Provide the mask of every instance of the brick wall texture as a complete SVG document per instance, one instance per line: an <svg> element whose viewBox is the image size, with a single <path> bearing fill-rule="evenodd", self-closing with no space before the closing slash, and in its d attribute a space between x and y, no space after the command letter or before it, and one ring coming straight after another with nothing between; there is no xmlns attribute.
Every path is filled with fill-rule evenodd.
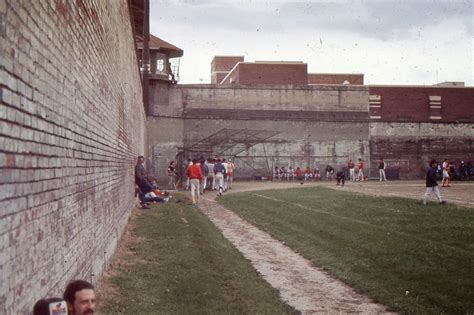
<svg viewBox="0 0 474 315"><path fill-rule="evenodd" d="M77 1L54 0L48 1L0 0L0 248L0 314L28 314L36 299L47 296L61 296L67 282L76 277L95 282L111 256L134 204L134 166L136 156L144 151L145 116L143 108L141 86L127 0L101 1Z"/></svg>
<svg viewBox="0 0 474 315"><path fill-rule="evenodd" d="M301 63L240 63L229 75L221 84L254 85L307 85L307 64Z"/></svg>
<svg viewBox="0 0 474 315"><path fill-rule="evenodd" d="M347 80L349 84L360 85L364 84L364 74L328 74L308 73L308 84L343 84Z"/></svg>
<svg viewBox="0 0 474 315"><path fill-rule="evenodd" d="M371 116L375 115L382 117L376 121L392 122L434 122L430 117L440 118L435 122L474 122L474 88L442 87L385 86L369 86L369 91L370 95L376 95L380 96L380 106L370 107ZM437 97L435 101L430 103L430 97Z"/></svg>

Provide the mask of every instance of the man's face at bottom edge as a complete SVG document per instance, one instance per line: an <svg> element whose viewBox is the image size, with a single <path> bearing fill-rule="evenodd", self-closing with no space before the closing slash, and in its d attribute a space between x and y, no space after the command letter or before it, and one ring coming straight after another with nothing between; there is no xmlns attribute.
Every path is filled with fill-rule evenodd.
<svg viewBox="0 0 474 315"><path fill-rule="evenodd" d="M77 315L94 314L96 300L94 290L90 289L84 289L75 293L75 298L72 315Z"/></svg>

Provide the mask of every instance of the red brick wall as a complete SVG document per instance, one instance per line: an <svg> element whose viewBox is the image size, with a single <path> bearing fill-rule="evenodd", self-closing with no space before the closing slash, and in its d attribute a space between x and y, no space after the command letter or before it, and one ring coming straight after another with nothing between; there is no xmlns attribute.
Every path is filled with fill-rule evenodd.
<svg viewBox="0 0 474 315"><path fill-rule="evenodd" d="M474 88L426 87L410 87L406 86L402 87L392 86L369 86L370 95L381 95L381 103L380 107L375 107L371 106L370 110L371 116L382 116L376 121L401 121L424 122L474 122ZM429 96L441 96L441 104L440 108L436 105L430 107L430 101ZM430 117L438 116L442 119L430 119Z"/></svg>
<svg viewBox="0 0 474 315"><path fill-rule="evenodd" d="M0 15L5 23L0 28L0 275L0 314L28 314L36 299L47 296L61 296L66 283L74 277L95 282L114 251L118 239L134 206L134 166L136 156L144 151L144 114L141 87L129 14L128 1L0 1Z"/></svg>
<svg viewBox="0 0 474 315"><path fill-rule="evenodd" d="M235 84L246 85L307 85L307 64L301 63L240 63L237 67L226 80L223 84L230 84L230 78L232 78Z"/></svg>
<svg viewBox="0 0 474 315"><path fill-rule="evenodd" d="M229 71L239 62L243 62L245 57L241 56L215 56L211 63L211 72L220 71Z"/></svg>
<svg viewBox="0 0 474 315"><path fill-rule="evenodd" d="M364 85L364 74L325 74L309 73L308 76L308 84L343 84L343 82L347 80L351 85Z"/></svg>
<svg viewBox="0 0 474 315"><path fill-rule="evenodd" d="M212 73L211 78L211 84L220 84L224 78L225 78L228 73L229 72L214 72L216 73Z"/></svg>

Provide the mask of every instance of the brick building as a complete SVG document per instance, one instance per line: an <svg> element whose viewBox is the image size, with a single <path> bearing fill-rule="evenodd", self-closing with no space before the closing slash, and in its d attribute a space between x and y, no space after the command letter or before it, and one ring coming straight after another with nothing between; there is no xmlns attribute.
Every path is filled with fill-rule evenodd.
<svg viewBox="0 0 474 315"><path fill-rule="evenodd" d="M95 283L112 255L135 204L134 187L134 166L137 155L144 154L145 116L135 34L143 34L144 2L139 0L93 1L8 1L0 1L0 262L0 314L29 314L36 299L48 296L61 296L67 282L75 278L81 278Z"/></svg>
<svg viewBox="0 0 474 315"><path fill-rule="evenodd" d="M448 158L458 163L462 160L474 161L474 153L472 128L474 123L474 90L460 82L446 82L432 86L390 86L364 85L364 74L307 73L307 64L300 62L245 62L243 56L215 56L211 63L211 84L166 86L152 90L150 117L147 126L150 138L148 145L155 175L161 177L168 161L174 159L181 149L194 148L206 138L221 130L271 130L279 132L261 147L256 145L236 157L241 163L237 177L250 178L254 175L271 175L269 165L296 166L310 166L330 164L339 168L349 159L365 158L371 176L376 176L378 159L384 158L388 165L388 174L394 178L411 179L423 177L426 162L433 158L441 159ZM227 141L231 147L235 140L223 136L221 140ZM158 135L159 126L166 126L166 131Z"/></svg>

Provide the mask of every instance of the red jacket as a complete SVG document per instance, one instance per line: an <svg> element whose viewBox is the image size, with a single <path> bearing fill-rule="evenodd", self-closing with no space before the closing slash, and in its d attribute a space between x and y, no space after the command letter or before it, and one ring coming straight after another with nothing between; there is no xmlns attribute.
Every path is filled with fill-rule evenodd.
<svg viewBox="0 0 474 315"><path fill-rule="evenodd" d="M187 176L191 179L200 179L203 177L200 166L196 164L192 164L194 165L190 165L187 170Z"/></svg>

